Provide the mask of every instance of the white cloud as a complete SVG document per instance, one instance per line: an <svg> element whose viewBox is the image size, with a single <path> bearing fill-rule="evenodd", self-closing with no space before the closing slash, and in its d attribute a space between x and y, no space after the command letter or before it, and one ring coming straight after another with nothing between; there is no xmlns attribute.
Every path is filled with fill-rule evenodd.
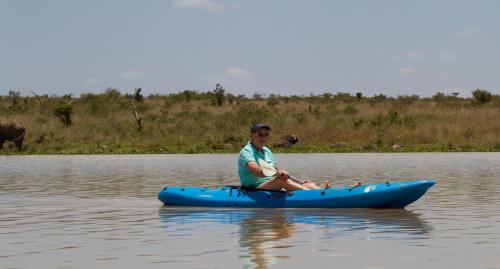
<svg viewBox="0 0 500 269"><path fill-rule="evenodd" d="M241 81L250 81L251 79L251 75L245 70L241 68L233 67L231 67L225 70L225 74L227 77Z"/></svg>
<svg viewBox="0 0 500 269"><path fill-rule="evenodd" d="M103 85L103 82L97 77L91 77L84 81L85 85L90 86L99 86Z"/></svg>
<svg viewBox="0 0 500 269"><path fill-rule="evenodd" d="M417 52L411 52L408 54L408 58L412 60L418 60L422 58L422 54L421 54Z"/></svg>
<svg viewBox="0 0 500 269"><path fill-rule="evenodd" d="M215 2L211 0L175 0L173 4L175 7L182 8L190 8L201 9L209 12L219 10L224 8L224 5Z"/></svg>
<svg viewBox="0 0 500 269"><path fill-rule="evenodd" d="M406 76L411 75L417 74L416 73L415 69L411 68L413 67L402 67L397 70L397 72L398 74Z"/></svg>
<svg viewBox="0 0 500 269"><path fill-rule="evenodd" d="M442 51L439 56L441 58L439 59L446 60L453 60L457 59L457 56L454 54L448 51Z"/></svg>
<svg viewBox="0 0 500 269"><path fill-rule="evenodd" d="M130 70L117 75L117 76L119 79L128 80L138 80L144 78L144 73L140 71L132 70Z"/></svg>
<svg viewBox="0 0 500 269"><path fill-rule="evenodd" d="M478 35L480 33L479 29L473 28L475 29L469 28L466 28L459 30L455 32L455 34L461 36L465 36Z"/></svg>

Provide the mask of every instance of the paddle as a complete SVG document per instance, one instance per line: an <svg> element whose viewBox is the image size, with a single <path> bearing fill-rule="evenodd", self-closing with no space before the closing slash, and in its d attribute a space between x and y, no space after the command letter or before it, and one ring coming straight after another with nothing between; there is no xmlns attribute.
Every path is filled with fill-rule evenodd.
<svg viewBox="0 0 500 269"><path fill-rule="evenodd" d="M268 177L272 177L276 175L278 171L277 171L276 167L270 164L264 160L259 158L258 161L259 166L262 168L263 172L264 175ZM297 178L296 178L289 176L290 179L298 183L302 184L306 183L305 182Z"/></svg>

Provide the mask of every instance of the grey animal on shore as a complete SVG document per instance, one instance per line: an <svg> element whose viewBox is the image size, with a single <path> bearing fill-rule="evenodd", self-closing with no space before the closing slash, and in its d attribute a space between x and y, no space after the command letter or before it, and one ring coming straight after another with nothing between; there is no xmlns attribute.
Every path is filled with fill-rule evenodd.
<svg viewBox="0 0 500 269"><path fill-rule="evenodd" d="M4 120L0 119L0 151L3 147L3 145L5 141L11 141L15 143L16 148L20 151L21 151L23 147L23 143L25 135L25 129L23 125L19 122L14 120Z"/></svg>
<svg viewBox="0 0 500 269"><path fill-rule="evenodd" d="M287 135L283 137L280 140L273 144L274 147L290 147L299 142L299 141L296 135Z"/></svg>

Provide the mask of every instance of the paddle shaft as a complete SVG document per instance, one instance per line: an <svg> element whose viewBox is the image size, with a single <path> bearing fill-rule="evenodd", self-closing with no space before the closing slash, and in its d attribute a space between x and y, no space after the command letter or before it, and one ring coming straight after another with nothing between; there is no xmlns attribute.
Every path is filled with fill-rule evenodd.
<svg viewBox="0 0 500 269"><path fill-rule="evenodd" d="M258 163L262 170L262 171L265 176L273 176L273 177L277 175L278 171L274 165L271 165L264 160L262 159L258 159ZM289 174L289 179L290 179L300 184L304 184L305 182L297 178L293 177L292 178Z"/></svg>
<svg viewBox="0 0 500 269"><path fill-rule="evenodd" d="M305 182L303 180L293 177L289 175L289 176L288 178L300 184L304 184ZM276 177L277 172L275 175Z"/></svg>
<svg viewBox="0 0 500 269"><path fill-rule="evenodd" d="M290 179L300 184L304 184L304 181L301 180L297 178L290 176L289 175L289 179Z"/></svg>

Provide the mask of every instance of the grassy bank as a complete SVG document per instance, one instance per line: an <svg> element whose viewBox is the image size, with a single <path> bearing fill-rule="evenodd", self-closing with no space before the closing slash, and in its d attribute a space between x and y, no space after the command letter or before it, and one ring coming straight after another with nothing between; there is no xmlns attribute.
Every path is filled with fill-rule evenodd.
<svg viewBox="0 0 500 269"><path fill-rule="evenodd" d="M500 151L500 97L484 91L476 92L474 97L467 98L439 93L429 99L416 96L402 96L391 98L381 95L366 98L360 93L354 96L344 93L303 96L263 96L256 94L251 98L227 94L221 87L216 90L202 93L190 91L185 91L174 94L144 96L138 91L126 94L112 88L101 94L83 94L77 98L69 96L22 96L15 92L0 97L0 117L19 120L26 128L25 150L18 153L11 142L7 142L0 154L96 154L117 153L192 153L237 152L247 140L250 124L255 121L265 122L273 127L271 144L286 134L298 135L299 143L289 148L272 148L276 152L381 152L404 151L412 152L429 151Z"/></svg>

